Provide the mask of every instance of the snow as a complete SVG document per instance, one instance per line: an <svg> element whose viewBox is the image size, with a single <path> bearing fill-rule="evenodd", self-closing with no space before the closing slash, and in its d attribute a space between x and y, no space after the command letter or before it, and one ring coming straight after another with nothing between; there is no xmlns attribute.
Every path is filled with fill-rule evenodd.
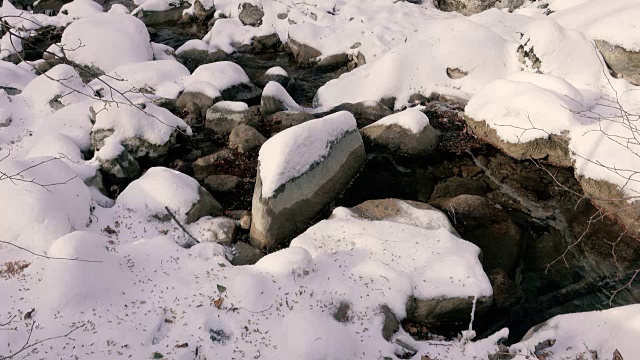
<svg viewBox="0 0 640 360"><path fill-rule="evenodd" d="M265 72L265 75L272 75L283 76L288 77L289 76L287 72L281 67L277 66L278 67L273 67L269 69Z"/></svg>
<svg viewBox="0 0 640 360"><path fill-rule="evenodd" d="M245 111L249 109L249 107L246 103L242 102L228 101L220 101L213 105L214 108L236 112L240 112Z"/></svg>
<svg viewBox="0 0 640 360"><path fill-rule="evenodd" d="M135 106L125 104L120 106L110 105L103 103L97 103L94 109L97 113L95 123L92 130L94 132L100 130L113 130L113 133L104 140L105 143L113 142L120 143L128 139L139 138L155 145L164 145L169 141L172 134L176 131L183 131L189 135L191 131L184 121L165 109L149 103L142 103ZM100 157L105 160L112 158L101 152Z"/></svg>
<svg viewBox="0 0 640 360"><path fill-rule="evenodd" d="M366 127L384 126L397 125L409 131L414 134L418 134L427 126L429 126L429 119L423 112L417 109L412 108L387 116L372 124Z"/></svg>
<svg viewBox="0 0 640 360"><path fill-rule="evenodd" d="M221 98L221 92L216 86L209 82L205 81L192 81L185 86L184 93L199 93L207 96L212 99Z"/></svg>
<svg viewBox="0 0 640 360"><path fill-rule="evenodd" d="M125 14L103 13L87 17L84 17L68 26L63 33L62 39L67 57L72 61L84 65L94 66L105 72L109 72L122 65L153 60L153 52L150 44L149 35L145 26L139 19Z"/></svg>
<svg viewBox="0 0 640 360"><path fill-rule="evenodd" d="M4 61L0 61L0 86L5 87L9 87L21 90L32 80L37 76L28 71L26 71L18 66L12 63Z"/></svg>
<svg viewBox="0 0 640 360"><path fill-rule="evenodd" d="M130 14L130 12L128 8L121 4L112 4L110 9L109 9L108 13L123 14Z"/></svg>
<svg viewBox="0 0 640 360"><path fill-rule="evenodd" d="M72 2L65 4L60 8L60 12L68 15L74 19L77 19L101 13L104 11L103 6L91 0L73 0Z"/></svg>
<svg viewBox="0 0 640 360"><path fill-rule="evenodd" d="M296 103L294 99L291 96L281 84L274 81L270 81L263 90L262 95L264 97L271 97L277 99L281 101L282 105L284 105L288 111L304 111L305 109Z"/></svg>
<svg viewBox="0 0 640 360"><path fill-rule="evenodd" d="M4 90L0 90L0 127L8 126L11 121L12 109L11 100L8 96Z"/></svg>
<svg viewBox="0 0 640 360"><path fill-rule="evenodd" d="M187 86L195 82L209 82L221 91L236 85L249 82L250 80L242 68L238 65L229 61L221 61L199 66L186 81Z"/></svg>
<svg viewBox="0 0 640 360"><path fill-rule="evenodd" d="M259 170L262 183L262 198L270 198L280 186L302 175L309 170L318 162L327 157L333 143L338 141L349 133L357 130L356 121L351 113L343 111L322 118L309 121L281 132L272 137L263 144L259 152Z"/></svg>
<svg viewBox="0 0 640 360"><path fill-rule="evenodd" d="M116 200L116 204L132 210L140 212L149 216L158 215L162 216L166 214L166 206L177 216L185 218L186 214L198 200L199 196L198 192L199 186L197 181L191 177L171 169L160 167L152 167L143 176L129 185Z"/></svg>
<svg viewBox="0 0 640 360"><path fill-rule="evenodd" d="M544 350L553 358L579 358L579 355L591 356L590 351L594 351L604 359L609 359L617 349L624 359L640 352L640 345L637 340L640 333L640 305L636 304L600 311L560 315L549 320L540 328L535 330L527 340L511 346L510 351L515 354L525 356L530 354L530 349L534 349L536 345L549 339L555 339L555 345Z"/></svg>

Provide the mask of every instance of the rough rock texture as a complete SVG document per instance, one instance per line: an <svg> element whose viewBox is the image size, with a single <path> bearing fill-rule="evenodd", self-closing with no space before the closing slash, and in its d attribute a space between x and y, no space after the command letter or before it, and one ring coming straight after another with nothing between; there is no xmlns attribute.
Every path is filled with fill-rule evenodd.
<svg viewBox="0 0 640 360"><path fill-rule="evenodd" d="M375 122L385 117L393 114L394 112L380 102L370 101L362 101L364 102L352 103L346 103L338 105L327 112L323 114L318 114L318 116L322 116L342 111L347 111L353 114L356 119L359 128L370 125Z"/></svg>
<svg viewBox="0 0 640 360"><path fill-rule="evenodd" d="M317 62L317 58L323 54L318 50L305 44L299 42L291 38L289 38L287 42L287 46L293 55L298 64L302 66L309 66L313 65Z"/></svg>
<svg viewBox="0 0 640 360"><path fill-rule="evenodd" d="M220 135L227 135L231 133L234 128L240 125L248 125L253 127L257 126L260 119L257 113L257 108L253 107L243 111L234 111L214 106L208 109L206 113L206 119L205 126Z"/></svg>
<svg viewBox="0 0 640 360"><path fill-rule="evenodd" d="M136 16L147 26L154 26L162 24L165 25L177 24L182 18L182 12L188 8L186 1L183 5L166 10L162 11L151 11L141 10L134 14Z"/></svg>
<svg viewBox="0 0 640 360"><path fill-rule="evenodd" d="M254 128L248 125L242 124L234 128L229 137L229 147L238 151L244 153L251 151L260 147L267 139Z"/></svg>
<svg viewBox="0 0 640 360"><path fill-rule="evenodd" d="M196 179L202 180L212 175L220 175L218 168L219 164L226 160L231 159L235 157L233 152L229 149L224 149L211 154L197 159L193 164L194 175Z"/></svg>
<svg viewBox="0 0 640 360"><path fill-rule="evenodd" d="M595 43L609 67L619 75L630 82L635 85L640 85L640 52L630 51L620 46L614 45L602 40L595 40Z"/></svg>
<svg viewBox="0 0 640 360"><path fill-rule="evenodd" d="M258 53L277 52L282 48L283 44L279 37L277 33L273 33L273 34L258 36L253 39L252 44L252 49L254 53Z"/></svg>
<svg viewBox="0 0 640 360"><path fill-rule="evenodd" d="M180 108L187 109L193 106L192 104L196 104L202 113L209 108L215 103L221 100L221 98L212 98L204 94L197 92L189 92L185 91L179 96L177 100L177 104Z"/></svg>
<svg viewBox="0 0 640 360"><path fill-rule="evenodd" d="M524 4L524 0L435 0L434 5L442 11L455 11L463 14L467 16L475 14L491 8L493 7L501 9L508 9L510 12Z"/></svg>
<svg viewBox="0 0 640 360"><path fill-rule="evenodd" d="M186 214L186 223L189 224L194 222L205 216L218 216L222 215L223 211L222 207L216 200L207 190L202 187L199 187L198 192L199 196L198 200Z"/></svg>
<svg viewBox="0 0 640 360"><path fill-rule="evenodd" d="M500 269L510 272L517 266L524 244L521 232L517 225L511 220L505 210L488 199L473 195L461 195L454 198L431 202L434 206L438 207L448 215L453 225L462 237L480 247L483 253L483 267L487 273L495 269Z"/></svg>
<svg viewBox="0 0 640 360"><path fill-rule="evenodd" d="M102 171L115 177L121 179L135 179L140 175L141 169L138 163L130 154L127 150L123 150L118 157L109 160L97 159L99 160Z"/></svg>
<svg viewBox="0 0 640 360"><path fill-rule="evenodd" d="M144 139L136 137L123 140L121 144L129 153L134 158L138 158L144 156L151 158L159 158L167 154L170 148L176 144L177 129L171 135L168 141L162 145L153 144ZM92 131L91 136L91 144L93 149L98 150L104 147L105 139L114 134L114 129L101 129L99 130Z"/></svg>
<svg viewBox="0 0 640 360"><path fill-rule="evenodd" d="M401 126L395 124L389 125L376 125L375 123L362 129L361 133L365 142L377 146L383 147L388 151L399 155L416 156L428 155L433 152L438 144L440 137L440 132L429 125L425 126L423 130L416 134Z"/></svg>
<svg viewBox="0 0 640 360"><path fill-rule="evenodd" d="M239 242L234 245L234 247L237 253L235 257L231 261L232 264L236 266L247 265L253 265L265 255L258 249L248 244L241 242Z"/></svg>
<svg viewBox="0 0 640 360"><path fill-rule="evenodd" d="M200 66L204 64L212 63L218 61L222 61L228 58L228 54L221 50L217 50L211 53L205 50L192 49L183 51L176 55L177 60L185 66L191 73Z"/></svg>
<svg viewBox="0 0 640 360"><path fill-rule="evenodd" d="M292 127L314 119L315 117L311 114L304 112L282 111L266 117L264 121L267 125L271 132L270 135L272 136L277 133Z"/></svg>
<svg viewBox="0 0 640 360"><path fill-rule="evenodd" d="M416 322L428 324L435 327L440 326L468 322L474 299L472 297L466 298L451 298L429 299L417 299L412 297L407 302L407 309L408 319ZM476 303L476 314L484 314L492 304L492 297L479 297Z"/></svg>
<svg viewBox="0 0 640 360"><path fill-rule="evenodd" d="M241 10L239 16L240 21L245 25L252 26L256 27L262 25L262 18L264 17L264 13L262 9L258 6L248 3L243 3L241 6Z"/></svg>
<svg viewBox="0 0 640 360"><path fill-rule="evenodd" d="M477 180L467 178L455 177L451 177L436 185L431 198L433 200L441 198L452 198L461 195L471 195L484 196L486 195L485 184Z"/></svg>
<svg viewBox="0 0 640 360"><path fill-rule="evenodd" d="M504 141L498 136L496 131L488 126L485 121L478 121L465 116L465 121L469 127L477 137L501 150L511 157L520 160L532 159L537 160L543 160L555 166L570 167L573 165L567 145L568 141L565 136L553 135L548 138L540 138L524 143L517 144Z"/></svg>
<svg viewBox="0 0 640 360"><path fill-rule="evenodd" d="M361 136L356 130L347 133L335 143L331 144L328 156L320 162L313 166L304 174L289 181L278 188L273 196L266 198L262 198L262 181L259 167L252 205L252 223L250 235L251 243L258 248L273 248L286 245L287 241L304 231L307 225L337 196L343 191L360 170L364 163L366 157Z"/></svg>
<svg viewBox="0 0 640 360"><path fill-rule="evenodd" d="M257 86L250 82L232 86L221 91L222 98L227 101L240 101L245 102L251 105L255 105L259 103L262 91Z"/></svg>
<svg viewBox="0 0 640 360"><path fill-rule="evenodd" d="M212 191L225 192L230 192L235 190L242 181L242 179L238 177L231 175L213 175L209 176L204 180L204 184Z"/></svg>

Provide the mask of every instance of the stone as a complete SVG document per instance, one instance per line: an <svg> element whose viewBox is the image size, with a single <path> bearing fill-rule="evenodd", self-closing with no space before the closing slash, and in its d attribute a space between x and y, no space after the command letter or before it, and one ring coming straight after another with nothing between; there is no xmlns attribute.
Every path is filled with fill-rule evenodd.
<svg viewBox="0 0 640 360"><path fill-rule="evenodd" d="M235 241L237 233L237 228L234 220L224 217L216 217L208 220L203 227L205 234L205 238L199 239L204 242L213 242L230 245Z"/></svg>
<svg viewBox="0 0 640 360"><path fill-rule="evenodd" d="M136 179L141 173L141 169L138 163L127 150L123 149L121 153L114 159L105 160L98 157L101 169L105 173L120 179Z"/></svg>
<svg viewBox="0 0 640 360"><path fill-rule="evenodd" d="M171 147L173 147L176 143L177 130L172 133L169 139L165 144L159 145L154 144L142 138L135 137L122 140L121 144L133 158L139 158L145 156L154 159L159 159L166 155ZM116 132L112 129L101 129L92 131L91 136L91 140L92 148L97 151L103 147L105 143L105 139L111 136Z"/></svg>
<svg viewBox="0 0 640 360"><path fill-rule="evenodd" d="M412 296L407 302L407 318L415 322L423 323L429 327L448 326L455 324L468 324L470 320L471 309L473 308L474 297L460 298L417 299ZM476 300L476 315L486 313L491 306L492 302L492 297L481 297Z"/></svg>
<svg viewBox="0 0 640 360"><path fill-rule="evenodd" d="M196 105L200 112L200 116L206 115L203 112L210 108L213 104L221 100L221 98L212 98L202 93L196 92L192 92L184 91L178 98L176 102L177 106L190 112L191 114L194 109Z"/></svg>
<svg viewBox="0 0 640 360"><path fill-rule="evenodd" d="M222 207L216 200L207 190L202 187L198 187L198 192L199 198L186 215L186 223L189 224L194 222L205 216L218 216L222 215L223 211Z"/></svg>
<svg viewBox="0 0 640 360"><path fill-rule="evenodd" d="M640 52L628 50L620 46L612 44L606 41L596 39L595 42L596 46L602 55L608 66L620 76L635 85L640 85Z"/></svg>
<svg viewBox="0 0 640 360"><path fill-rule="evenodd" d="M260 119L257 113L258 108L248 108L245 110L236 111L222 106L216 106L214 105L207 110L206 117L205 126L214 131L217 135L226 136L232 132L234 128L240 125L248 125L254 127L258 125Z"/></svg>
<svg viewBox="0 0 640 360"><path fill-rule="evenodd" d="M256 248L250 245L243 242L237 242L234 246L236 253L235 257L230 261L232 265L237 266L248 265L252 265L258 262L264 256L263 252Z"/></svg>
<svg viewBox="0 0 640 360"><path fill-rule="evenodd" d="M452 198L461 195L470 195L485 196L485 184L478 180L468 178L452 177L436 185L431 198L433 200L443 198Z"/></svg>
<svg viewBox="0 0 640 360"><path fill-rule="evenodd" d="M287 241L304 231L307 225L347 187L363 166L366 158L364 147L360 134L355 128L355 120L350 114L340 113L285 130L291 133L290 137L276 137L269 139L275 143L296 138L298 132L314 131L318 129L318 136L312 141L325 142L329 152L316 162L306 165L307 170L273 189L273 193L263 196L263 176L260 163L265 159L259 158L258 173L252 203L252 222L250 234L251 244L262 249L272 249L286 245ZM353 128L349 127L335 134L321 131L329 120L332 124L342 122L353 122ZM298 156L294 152L285 154L273 154L284 164L291 162L287 158Z"/></svg>
<svg viewBox="0 0 640 360"><path fill-rule="evenodd" d="M248 230L250 229L251 221L251 212L246 210L235 210L230 212L229 211L228 216L235 220L240 228L244 230Z"/></svg>
<svg viewBox="0 0 640 360"><path fill-rule="evenodd" d="M229 137L229 147L236 150L241 153L249 152L255 149L259 149L264 143L267 139L254 128L248 125L242 124L235 127L231 133Z"/></svg>
<svg viewBox="0 0 640 360"><path fill-rule="evenodd" d="M256 27L261 25L264 14L263 10L258 6L248 3L241 4L241 9L239 15L239 19L243 25Z"/></svg>
<svg viewBox="0 0 640 360"><path fill-rule="evenodd" d="M440 132L432 127L428 122L428 118L422 113L416 110L415 114L422 116L426 119L426 124L422 130L416 133L408 129L400 124L374 123L361 129L361 133L366 144L370 144L374 146L383 148L387 151L398 155L413 156L421 156L428 155L434 152L440 140ZM403 113L399 113L390 116L396 116Z"/></svg>
<svg viewBox="0 0 640 360"><path fill-rule="evenodd" d="M336 310L333 315L333 318L337 321L341 323L347 323L349 320L349 313L351 309L350 303L342 301L344 302L341 302Z"/></svg>
<svg viewBox="0 0 640 360"><path fill-rule="evenodd" d="M282 48L283 44L279 37L277 33L273 33L273 34L258 36L252 39L252 49L255 53L278 52Z"/></svg>
<svg viewBox="0 0 640 360"><path fill-rule="evenodd" d="M455 11L467 16L482 12L491 8L506 9L512 11L523 5L524 0L435 0L434 5L439 9L443 11Z"/></svg>
<svg viewBox="0 0 640 360"><path fill-rule="evenodd" d="M182 18L183 11L189 7L187 2L183 3L185 4L180 3L180 5L172 8L168 10L160 11L148 11L142 9L132 14L141 20L147 26L166 25L177 24Z"/></svg>
<svg viewBox="0 0 640 360"><path fill-rule="evenodd" d="M195 19L196 19L201 22L204 22L208 20L215 12L215 5L213 5L210 9L206 9L203 5L200 0L196 0L193 2L194 10L193 15Z"/></svg>
<svg viewBox="0 0 640 360"><path fill-rule="evenodd" d="M228 58L228 54L222 50L217 50L211 53L205 50L193 49L189 49L176 54L177 60L185 66L191 73L200 66L206 64L224 60Z"/></svg>
<svg viewBox="0 0 640 360"><path fill-rule="evenodd" d="M283 88L288 89L293 85L294 81L287 73L285 70L279 67L269 69L258 81L258 84L263 87L267 85L271 81L281 84Z"/></svg>
<svg viewBox="0 0 640 360"><path fill-rule="evenodd" d="M397 318L390 308L386 305L381 305L380 310L384 316L382 332L382 336L386 341L390 341L394 334L400 330L400 324Z"/></svg>
<svg viewBox="0 0 640 360"><path fill-rule="evenodd" d="M339 69L347 66L351 59L349 57L346 53L339 53L341 54L336 54L325 57L320 60L315 66L320 69L327 72Z"/></svg>
<svg viewBox="0 0 640 360"><path fill-rule="evenodd" d="M262 92L257 86L250 82L232 86L221 91L222 98L226 101L232 101L245 102L251 105L259 104Z"/></svg>
<svg viewBox="0 0 640 360"><path fill-rule="evenodd" d="M289 128L299 125L315 118L313 115L305 112L286 111L282 111L273 114L266 117L264 121L269 129L271 130L271 136Z"/></svg>
<svg viewBox="0 0 640 360"><path fill-rule="evenodd" d="M299 42L291 38L287 39L287 46L298 63L298 65L305 66L311 66L317 64L317 58L323 54L318 50L305 44Z"/></svg>
<svg viewBox="0 0 640 360"><path fill-rule="evenodd" d="M503 208L488 199L474 195L461 195L454 198L432 202L431 204L446 213L462 238L475 244L483 251L483 267L487 273L499 269L509 272L513 271L519 264L520 257L525 245L520 229L511 219Z"/></svg>
<svg viewBox="0 0 640 360"><path fill-rule="evenodd" d="M447 76L451 79L455 80L463 78L468 75L468 72L462 70L458 68L453 68L447 67L446 70Z"/></svg>
<svg viewBox="0 0 640 360"><path fill-rule="evenodd" d="M212 175L205 178L204 183L206 187L213 191L220 192L232 192L236 190L239 185L242 181L242 179L238 177L230 175L223 175Z"/></svg>
<svg viewBox="0 0 640 360"><path fill-rule="evenodd" d="M199 158L193 163L194 175L196 179L201 180L206 178L212 175L216 175L221 174L220 165L224 162L229 161L235 159L234 153L229 149L226 148L206 156Z"/></svg>
<svg viewBox="0 0 640 360"><path fill-rule="evenodd" d="M394 114L391 110L378 101L362 101L364 102L352 103L343 103L333 108L326 113L318 114L318 116L329 114L341 111L348 111L352 113L356 119L359 128L369 125L385 117Z"/></svg>

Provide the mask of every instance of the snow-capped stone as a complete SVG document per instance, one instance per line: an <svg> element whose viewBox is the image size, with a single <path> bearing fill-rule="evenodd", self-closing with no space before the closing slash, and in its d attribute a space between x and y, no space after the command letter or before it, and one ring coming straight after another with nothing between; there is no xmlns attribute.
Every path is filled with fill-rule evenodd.
<svg viewBox="0 0 640 360"><path fill-rule="evenodd" d="M365 158L364 147L353 116L346 112L340 112L320 119L312 120L281 132L269 139L262 147L259 154L258 172L252 205L251 243L260 248L279 246L304 229L304 225L314 218L328 203L341 193L363 166Z"/></svg>
<svg viewBox="0 0 640 360"><path fill-rule="evenodd" d="M224 217L213 217L205 216L190 226L190 233L202 242L215 242L221 244L230 244L234 242L237 234L237 228L234 220Z"/></svg>
<svg viewBox="0 0 640 360"><path fill-rule="evenodd" d="M13 95L21 91L26 87L28 83L36 77L33 73L29 72L14 64L6 61L0 61L0 88L4 89L9 95Z"/></svg>
<svg viewBox="0 0 640 360"><path fill-rule="evenodd" d="M177 24L182 19L184 10L188 9L188 4L179 1L169 0L171 1L161 0L146 0L138 7L131 12L131 15L136 17L142 21L147 26L152 26L164 24Z"/></svg>
<svg viewBox="0 0 640 360"><path fill-rule="evenodd" d="M274 67L267 70L264 75L260 78L259 82L262 86L266 86L271 81L278 83L285 88L289 88L293 85L294 81L284 69L280 67Z"/></svg>
<svg viewBox="0 0 640 360"><path fill-rule="evenodd" d="M245 103L239 102L233 102L223 101L215 104L209 108L206 113L206 119L205 126L210 129L214 130L218 135L228 135L236 127L243 124L254 127L258 125L259 117L254 109L248 107Z"/></svg>
<svg viewBox="0 0 640 360"><path fill-rule="evenodd" d="M103 6L99 4L92 0L73 0L72 2L65 4L59 9L61 14L67 15L75 19L79 19L81 18L90 16L104 12Z"/></svg>
<svg viewBox="0 0 640 360"><path fill-rule="evenodd" d="M148 33L144 23L132 16L122 14L104 13L82 18L68 26L63 33L62 42L67 50L65 54L69 60L82 65L93 66L105 72L109 72L122 65L153 60L153 54Z"/></svg>
<svg viewBox="0 0 640 360"><path fill-rule="evenodd" d="M260 111L263 116L267 116L282 111L301 111L304 109L297 104L280 83L271 80L264 88L262 94L260 106Z"/></svg>
<svg viewBox="0 0 640 360"><path fill-rule="evenodd" d="M372 124L367 126L361 130L365 142L370 141L373 145L380 146L392 152L403 155L416 156L425 155L434 151L439 141L440 133L430 125L428 117L418 109L408 109L407 110L388 116Z"/></svg>
<svg viewBox="0 0 640 360"><path fill-rule="evenodd" d="M443 11L455 11L468 16L474 14L484 11L493 7L500 9L505 9L512 11L524 4L524 0L447 0L437 0L433 2L437 8Z"/></svg>
<svg viewBox="0 0 640 360"><path fill-rule="evenodd" d="M640 86L640 51L631 51L619 46L611 44L603 40L596 40L595 43L609 67L619 75L633 84Z"/></svg>
<svg viewBox="0 0 640 360"><path fill-rule="evenodd" d="M242 68L238 65L229 61L220 61L214 63L206 64L198 67L186 81L187 88L195 82L204 82L209 83L221 92L222 99L230 101L247 101L254 100L260 96L261 91L255 85L251 83L248 77Z"/></svg>
<svg viewBox="0 0 640 360"><path fill-rule="evenodd" d="M12 109L13 105L11 104L11 100L7 94L4 90L0 89L0 128L3 127L9 126L12 120L11 115L12 117Z"/></svg>
<svg viewBox="0 0 640 360"><path fill-rule="evenodd" d="M179 172L170 169L159 167L155 167L150 169L139 179L131 183L120 195L116 201L117 205L140 212L159 219L170 220L165 207L169 208L175 216L189 224L194 222L204 216L217 216L222 214L222 207L204 188L200 187L196 180Z"/></svg>

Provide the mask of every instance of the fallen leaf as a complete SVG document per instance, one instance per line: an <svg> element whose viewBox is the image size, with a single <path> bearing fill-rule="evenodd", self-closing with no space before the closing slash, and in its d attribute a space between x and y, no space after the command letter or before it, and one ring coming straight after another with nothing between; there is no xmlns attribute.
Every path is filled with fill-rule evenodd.
<svg viewBox="0 0 640 360"><path fill-rule="evenodd" d="M218 284L217 283L217 288L220 293L224 293L226 291L226 287L222 285Z"/></svg>
<svg viewBox="0 0 640 360"><path fill-rule="evenodd" d="M219 298L213 301L214 306L219 309L220 309L224 301L224 298L220 297Z"/></svg>
<svg viewBox="0 0 640 360"><path fill-rule="evenodd" d="M153 359L162 359L164 358L164 354L163 356L162 354L158 352L154 352L152 356Z"/></svg>

